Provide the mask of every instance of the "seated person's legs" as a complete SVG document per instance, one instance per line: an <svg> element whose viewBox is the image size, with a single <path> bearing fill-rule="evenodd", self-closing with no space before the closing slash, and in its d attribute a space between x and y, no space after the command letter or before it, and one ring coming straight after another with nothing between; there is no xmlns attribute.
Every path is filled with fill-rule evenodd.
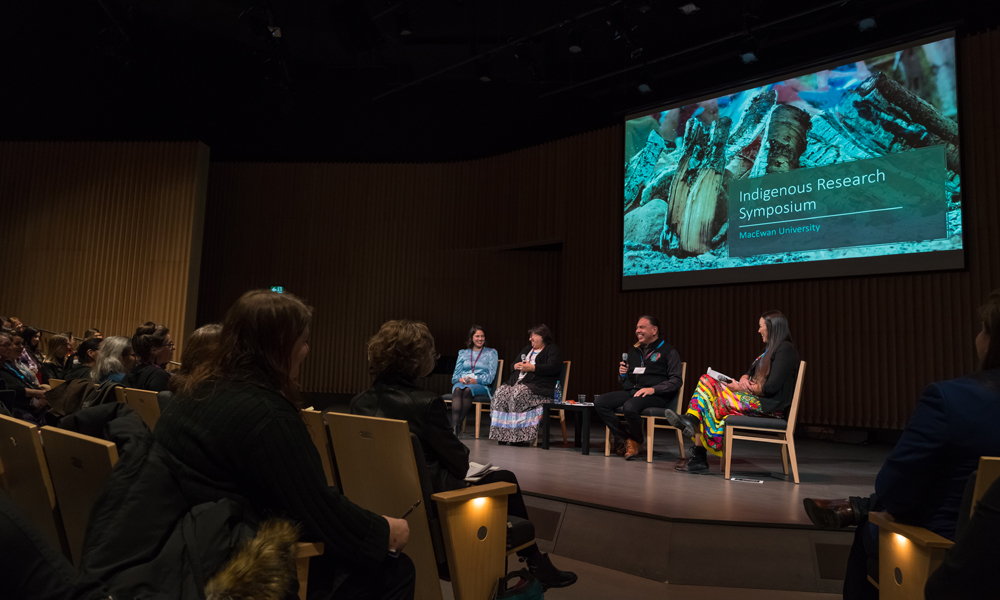
<svg viewBox="0 0 1000 600"><path fill-rule="evenodd" d="M415 568L413 562L404 552L396 558L386 556L376 569L369 571L361 571L349 574L341 583L343 572L333 565L327 555L316 557L310 562L310 574L306 597L310 600L411 600L415 597ZM330 588L336 586L331 597Z"/></svg>
<svg viewBox="0 0 1000 600"><path fill-rule="evenodd" d="M614 445L616 448L623 444L630 435L628 428L623 428L619 418L615 413L632 397L634 392L624 391L617 391L599 395L595 401L595 409L601 419L608 428L614 438Z"/></svg>
<svg viewBox="0 0 1000 600"><path fill-rule="evenodd" d="M577 576L573 572L560 571L552 563L547 554L541 553L536 543L517 551L517 555L526 561L532 574L542 582L544 588L569 586L577 580ZM516 476L511 471L499 470L490 473L483 477L476 485L502 482L517 484L517 491L508 496L507 515L530 520Z"/></svg>
<svg viewBox="0 0 1000 600"><path fill-rule="evenodd" d="M462 424L467 416L472 404L473 397L470 389L466 388L454 388L452 396L452 426L457 435L460 430Z"/></svg>

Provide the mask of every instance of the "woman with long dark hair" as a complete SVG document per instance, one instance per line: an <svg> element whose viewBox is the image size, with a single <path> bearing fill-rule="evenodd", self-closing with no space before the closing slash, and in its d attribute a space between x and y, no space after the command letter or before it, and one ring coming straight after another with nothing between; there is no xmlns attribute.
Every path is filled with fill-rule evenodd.
<svg viewBox="0 0 1000 600"><path fill-rule="evenodd" d="M758 331L765 345L764 351L754 360L749 369L739 380L725 384L706 374L701 377L684 416L679 415L671 409L666 409L665 416L672 425L682 430L684 437L695 437L695 448L687 464L676 469L698 474L708 470L707 451L720 456L723 449L726 417L733 415L759 416L783 414L791 405L800 359L792 340L787 320L781 312L773 310L761 314Z"/></svg>
<svg viewBox="0 0 1000 600"><path fill-rule="evenodd" d="M467 343L467 348L460 351L455 366L452 379L453 391L452 390L451 420L454 431L458 435L461 424L467 416L475 396L484 396L491 398L490 386L497 374L498 354L496 350L485 346L486 338L483 328L477 324L470 328Z"/></svg>
<svg viewBox="0 0 1000 600"><path fill-rule="evenodd" d="M521 350L520 360L513 365L512 374L507 383L500 386L491 404L491 416L490 439L498 440L499 444L516 443L529 443L537 439L537 431L545 405L552 402L556 384L561 373L563 361L559 347L555 344L550 330L546 325L541 324L529 329L529 345Z"/></svg>
<svg viewBox="0 0 1000 600"><path fill-rule="evenodd" d="M123 382L126 387L159 392L168 390L170 375L165 369L165 365L172 359L175 345L167 327L150 321L137 328L132 340L132 349L137 357L137 362L127 374Z"/></svg>
<svg viewBox="0 0 1000 600"><path fill-rule="evenodd" d="M245 293L228 312L216 342L209 345L207 356L195 364L178 387L176 395L156 425L155 439L203 485L212 482L208 491L202 488L198 501L212 500L237 495L245 499L259 514L280 514L301 524L303 534L325 543L324 555L311 560L309 596L326 597L336 587L334 598L347 597L386 598L413 598L414 573L412 561L404 555L392 559L388 552L402 550L410 534L406 520L380 516L359 507L327 485L318 453L301 418L297 377L308 350L312 309L293 295L258 290ZM336 588L337 573L351 574Z"/></svg>
<svg viewBox="0 0 1000 600"><path fill-rule="evenodd" d="M25 328L21 333L24 346L19 362L27 368L37 379L39 383L47 383L47 378L43 374L41 366L44 361L44 356L39 347L40 341L40 333L37 329L29 328Z"/></svg>

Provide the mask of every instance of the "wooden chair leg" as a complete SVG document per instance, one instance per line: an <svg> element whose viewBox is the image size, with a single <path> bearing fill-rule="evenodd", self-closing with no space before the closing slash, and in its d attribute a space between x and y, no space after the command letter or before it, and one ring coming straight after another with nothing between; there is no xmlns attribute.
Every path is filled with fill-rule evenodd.
<svg viewBox="0 0 1000 600"><path fill-rule="evenodd" d="M610 429L606 427L605 446L605 457L610 456Z"/></svg>
<svg viewBox="0 0 1000 600"><path fill-rule="evenodd" d="M788 454L793 476L793 479L796 484L799 484L799 475L797 465L797 460L795 452L794 439L790 436L788 436L787 443Z"/></svg>
<svg viewBox="0 0 1000 600"><path fill-rule="evenodd" d="M681 431L681 430L677 429L676 432L678 443L680 458L682 459L686 458L685 453L685 440Z"/></svg>
<svg viewBox="0 0 1000 600"><path fill-rule="evenodd" d="M653 449L655 426L655 417L645 417L647 431L646 432L647 458L648 463L652 462Z"/></svg>
<svg viewBox="0 0 1000 600"><path fill-rule="evenodd" d="M482 411L482 406L478 404L473 404L476 413L475 420L475 437L477 440L480 436L480 431Z"/></svg>
<svg viewBox="0 0 1000 600"><path fill-rule="evenodd" d="M568 444L568 440L565 415L565 410L559 410L559 415L562 437L563 442L564 446Z"/></svg>
<svg viewBox="0 0 1000 600"><path fill-rule="evenodd" d="M787 445L781 444L781 449L783 468L783 472L786 476L789 472L788 455L787 449Z"/></svg>
<svg viewBox="0 0 1000 600"><path fill-rule="evenodd" d="M725 431L724 448L724 467L726 480L730 480L731 466L732 448L733 438L732 440L733 431L732 427L727 426Z"/></svg>

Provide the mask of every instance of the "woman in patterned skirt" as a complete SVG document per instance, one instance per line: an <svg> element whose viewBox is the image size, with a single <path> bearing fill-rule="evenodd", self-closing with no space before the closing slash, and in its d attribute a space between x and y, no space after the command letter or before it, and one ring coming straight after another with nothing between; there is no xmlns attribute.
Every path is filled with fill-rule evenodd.
<svg viewBox="0 0 1000 600"><path fill-rule="evenodd" d="M766 347L752 364L747 372L739 380L724 384L706 374L700 378L685 415L681 416L668 408L665 415L670 424L682 430L684 437L695 437L695 448L687 464L677 466L676 470L702 474L708 470L707 451L720 457L723 449L726 418L731 415L760 416L782 416L791 405L800 359L793 342L785 316L780 311L767 311L760 317L758 330Z"/></svg>
<svg viewBox="0 0 1000 600"><path fill-rule="evenodd" d="M500 386L492 401L490 439L498 440L500 444L513 443L529 443L537 439L537 431L545 405L552 402L556 383L561 374L563 360L559 348L554 342L549 328L543 323L528 330L530 344L520 352L520 361L513 365L513 372L508 382Z"/></svg>

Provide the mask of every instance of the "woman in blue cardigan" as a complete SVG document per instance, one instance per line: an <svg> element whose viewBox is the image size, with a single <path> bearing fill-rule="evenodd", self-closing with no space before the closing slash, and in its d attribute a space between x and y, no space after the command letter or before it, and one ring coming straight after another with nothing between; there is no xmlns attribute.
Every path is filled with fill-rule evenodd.
<svg viewBox="0 0 1000 600"><path fill-rule="evenodd" d="M495 349L485 347L485 334L482 326L474 325L470 329L466 349L460 350L456 363L452 379L453 390L452 395L452 425L457 437L461 424L468 414L475 396L485 396L491 399L490 387L496 375L499 355Z"/></svg>

